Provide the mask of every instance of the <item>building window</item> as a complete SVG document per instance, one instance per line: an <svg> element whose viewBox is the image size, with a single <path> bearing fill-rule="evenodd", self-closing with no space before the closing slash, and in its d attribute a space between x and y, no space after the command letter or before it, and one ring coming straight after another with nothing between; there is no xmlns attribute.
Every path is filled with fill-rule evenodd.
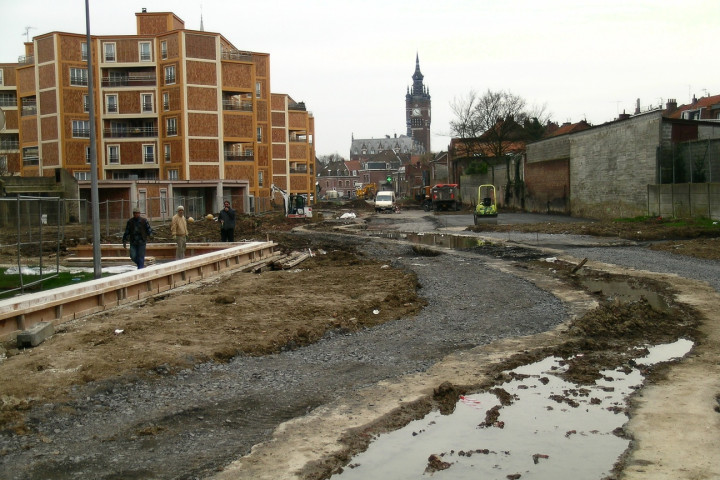
<svg viewBox="0 0 720 480"><path fill-rule="evenodd" d="M153 95L151 94L141 94L141 98L142 112L153 112L154 108L153 107Z"/></svg>
<svg viewBox="0 0 720 480"><path fill-rule="evenodd" d="M106 95L106 113L118 113L118 99L117 95L113 94L114 95Z"/></svg>
<svg viewBox="0 0 720 480"><path fill-rule="evenodd" d="M257 141L260 142L262 141L262 127L258 126L257 129Z"/></svg>
<svg viewBox="0 0 720 480"><path fill-rule="evenodd" d="M0 68L0 85L4 85L4 75L3 77L4 70Z"/></svg>
<svg viewBox="0 0 720 480"><path fill-rule="evenodd" d="M83 95L83 111L86 113L90 112L89 111L89 96L87 95Z"/></svg>
<svg viewBox="0 0 720 480"><path fill-rule="evenodd" d="M88 74L87 69L75 68L70 68L70 86L88 86Z"/></svg>
<svg viewBox="0 0 720 480"><path fill-rule="evenodd" d="M166 121L166 136L176 136L177 134L177 119L173 117L174 118L167 118Z"/></svg>
<svg viewBox="0 0 720 480"><path fill-rule="evenodd" d="M75 138L90 138L90 125L89 120L72 120L72 136Z"/></svg>
<svg viewBox="0 0 720 480"><path fill-rule="evenodd" d="M5 175L8 173L7 160L7 156L5 155L0 155L0 174Z"/></svg>
<svg viewBox="0 0 720 480"><path fill-rule="evenodd" d="M161 57L163 60L167 59L168 55L167 45L167 41L162 41L161 44Z"/></svg>
<svg viewBox="0 0 720 480"><path fill-rule="evenodd" d="M89 146L88 145L85 149L85 156L86 164L91 164L91 147Z"/></svg>
<svg viewBox="0 0 720 480"><path fill-rule="evenodd" d="M104 56L105 62L115 62L116 60L116 54L115 43L105 43L103 44L104 50Z"/></svg>
<svg viewBox="0 0 720 480"><path fill-rule="evenodd" d="M171 84L175 84L176 80L175 73L175 66L173 65L169 65L171 66L166 66L164 71L165 73L165 84L167 85Z"/></svg>
<svg viewBox="0 0 720 480"><path fill-rule="evenodd" d="M167 171L168 180L178 180L179 178L178 171L177 169L173 169Z"/></svg>
<svg viewBox="0 0 720 480"><path fill-rule="evenodd" d="M166 215L168 210L167 209L167 190L161 188L160 193L160 207L161 213L162 215Z"/></svg>
<svg viewBox="0 0 720 480"><path fill-rule="evenodd" d="M82 61L87 61L88 57L88 46L86 42L82 42L81 45L81 57Z"/></svg>
<svg viewBox="0 0 720 480"><path fill-rule="evenodd" d="M143 152L143 159L144 163L155 163L155 145L149 144L148 145L144 145L142 146Z"/></svg>
<svg viewBox="0 0 720 480"><path fill-rule="evenodd" d="M164 159L166 163L169 163L171 160L171 145L169 144L164 144L163 148L164 150Z"/></svg>
<svg viewBox="0 0 720 480"><path fill-rule="evenodd" d="M140 60L142 62L147 62L151 61L151 43L149 42L140 42L139 44Z"/></svg>
<svg viewBox="0 0 720 480"><path fill-rule="evenodd" d="M256 82L256 97L259 98L261 97L262 90L261 89L261 82Z"/></svg>
<svg viewBox="0 0 720 480"><path fill-rule="evenodd" d="M163 109L164 111L168 111L169 109L169 94L168 92L164 92L163 95Z"/></svg>
<svg viewBox="0 0 720 480"><path fill-rule="evenodd" d="M261 187L263 186L264 179L263 175L263 171L258 171L258 186Z"/></svg>
<svg viewBox="0 0 720 480"><path fill-rule="evenodd" d="M74 177L78 180L91 180L91 172L87 171L77 171L75 172L74 173Z"/></svg>
<svg viewBox="0 0 720 480"><path fill-rule="evenodd" d="M35 166L39 165L39 152L38 147L24 147L23 150L23 166Z"/></svg>
<svg viewBox="0 0 720 480"><path fill-rule="evenodd" d="M108 164L120 164L120 150L119 145L107 145L107 150Z"/></svg>

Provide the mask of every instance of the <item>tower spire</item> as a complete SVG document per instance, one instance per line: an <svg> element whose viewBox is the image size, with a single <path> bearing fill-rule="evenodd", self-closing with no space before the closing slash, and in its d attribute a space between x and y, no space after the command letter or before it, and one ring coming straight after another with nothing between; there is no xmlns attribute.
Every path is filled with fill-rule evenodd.
<svg viewBox="0 0 720 480"><path fill-rule="evenodd" d="M202 5L200 6L201 10L200 28L200 31L205 31L204 28L203 18L202 9Z"/></svg>

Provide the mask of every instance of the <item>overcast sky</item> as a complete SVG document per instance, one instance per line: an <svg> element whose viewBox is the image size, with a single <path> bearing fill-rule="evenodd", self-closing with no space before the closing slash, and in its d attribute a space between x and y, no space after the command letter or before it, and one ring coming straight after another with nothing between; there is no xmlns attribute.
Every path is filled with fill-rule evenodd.
<svg viewBox="0 0 720 480"><path fill-rule="evenodd" d="M675 97L679 104L689 103L693 96L720 94L720 64L716 55L720 17L720 0L383 0L265 0L258 2L235 0L137 0L127 1L89 0L92 35L136 34L135 14L145 7L150 12L172 11L184 21L187 29L200 29L201 12L205 30L221 33L239 49L270 53L272 92L289 94L297 101L304 101L315 118L317 155L337 153L348 158L351 138L374 138L405 133L405 94L412 81L416 53L432 98L432 151L447 150L452 101L468 96L469 91L505 90L524 98L531 105L543 107L557 123L583 121L598 124L613 120L624 111L633 114L638 97L643 111ZM22 53L27 26L31 37L52 31L85 33L85 0L0 0L0 62L15 62Z"/></svg>

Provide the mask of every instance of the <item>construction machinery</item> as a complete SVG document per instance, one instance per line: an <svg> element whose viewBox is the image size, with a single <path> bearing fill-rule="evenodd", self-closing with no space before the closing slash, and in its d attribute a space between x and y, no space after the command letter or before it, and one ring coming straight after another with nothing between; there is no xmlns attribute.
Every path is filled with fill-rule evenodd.
<svg viewBox="0 0 720 480"><path fill-rule="evenodd" d="M356 199L373 199L377 191L377 187L375 183L366 183L356 188Z"/></svg>
<svg viewBox="0 0 720 480"><path fill-rule="evenodd" d="M431 190L431 197L432 207L434 211L445 210L459 210L461 205L459 191L459 184L436 184Z"/></svg>
<svg viewBox="0 0 720 480"><path fill-rule="evenodd" d="M498 215L496 200L496 193L494 185L488 184L478 186L478 203L474 212L474 224L489 223L496 224Z"/></svg>
<svg viewBox="0 0 720 480"><path fill-rule="evenodd" d="M283 197L285 215L289 218L308 218L312 217L312 207L306 205L306 196L295 194L289 194L282 189L273 184L271 186L271 192L274 196L275 192L279 194Z"/></svg>

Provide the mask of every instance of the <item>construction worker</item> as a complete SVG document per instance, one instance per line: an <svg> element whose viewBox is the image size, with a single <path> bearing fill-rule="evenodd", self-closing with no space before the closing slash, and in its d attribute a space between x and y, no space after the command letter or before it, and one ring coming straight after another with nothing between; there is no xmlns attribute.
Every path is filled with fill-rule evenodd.
<svg viewBox="0 0 720 480"><path fill-rule="evenodd" d="M133 208L133 217L127 221L126 228L122 238L123 248L127 248L127 242L130 241L130 258L136 264L138 269L144 268L147 238L152 235L153 231L147 219L142 217L139 208Z"/></svg>
<svg viewBox="0 0 720 480"><path fill-rule="evenodd" d="M177 206L177 213L173 216L171 224L171 235L175 238L177 246L176 249L176 259L183 259L185 255L186 243L189 231L188 233L187 221L184 212L184 206Z"/></svg>

